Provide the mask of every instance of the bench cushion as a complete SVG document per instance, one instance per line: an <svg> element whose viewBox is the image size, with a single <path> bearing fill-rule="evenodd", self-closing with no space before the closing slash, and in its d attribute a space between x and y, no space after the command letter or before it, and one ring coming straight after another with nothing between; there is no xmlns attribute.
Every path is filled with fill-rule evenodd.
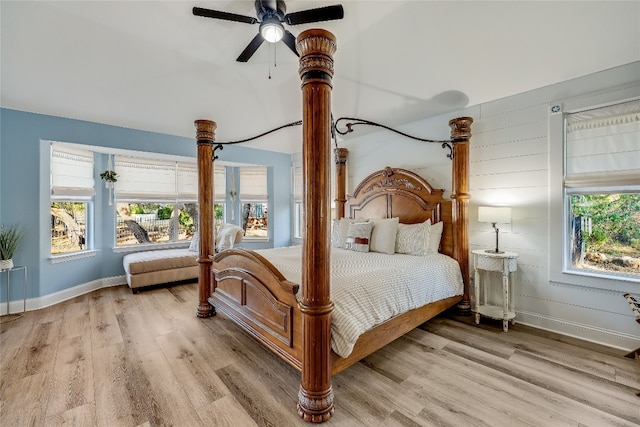
<svg viewBox="0 0 640 427"><path fill-rule="evenodd" d="M125 272L133 275L137 274L167 270L185 267L197 266L197 253L184 249L168 249L166 250L146 251L127 254L123 259L123 264Z"/></svg>

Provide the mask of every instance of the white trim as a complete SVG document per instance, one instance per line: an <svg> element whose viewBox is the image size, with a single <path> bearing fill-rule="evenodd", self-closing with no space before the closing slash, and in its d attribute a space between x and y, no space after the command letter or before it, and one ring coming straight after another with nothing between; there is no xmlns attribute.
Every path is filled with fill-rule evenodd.
<svg viewBox="0 0 640 427"><path fill-rule="evenodd" d="M65 254L53 255L49 257L50 264L55 264L70 261L79 259L92 257L96 256L99 250L91 249L93 250L87 250L81 251Z"/></svg>
<svg viewBox="0 0 640 427"><path fill-rule="evenodd" d="M48 307L68 300L91 292L99 289L127 284L125 276L121 275L107 278L99 279L36 298L27 299L26 304L26 311L32 311ZM23 299L9 302L9 310L11 314L17 314L21 312L23 308ZM6 315L7 306L6 301L0 305L0 315Z"/></svg>
<svg viewBox="0 0 640 427"><path fill-rule="evenodd" d="M536 313L521 311L516 311L516 323L552 332L590 342L627 351L629 351L640 346L640 338L636 336L580 323L565 320L557 319Z"/></svg>

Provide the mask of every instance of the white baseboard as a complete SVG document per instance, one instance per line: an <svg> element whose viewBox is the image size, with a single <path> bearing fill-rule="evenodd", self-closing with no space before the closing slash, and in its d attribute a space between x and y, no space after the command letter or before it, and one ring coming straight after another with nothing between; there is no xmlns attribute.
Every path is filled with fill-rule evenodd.
<svg viewBox="0 0 640 427"><path fill-rule="evenodd" d="M26 311L38 310L85 294L99 289L114 286L122 285L127 283L124 275L98 279L93 281L36 298L31 298L26 300ZM24 300L15 300L9 302L8 307L6 302L0 305L0 315L7 315L7 310L11 314L16 314L22 312L25 304Z"/></svg>
<svg viewBox="0 0 640 427"><path fill-rule="evenodd" d="M627 351L640 347L640 337L605 329L570 321L548 317L537 313L523 312L518 311L516 317L516 322L525 325L595 343Z"/></svg>

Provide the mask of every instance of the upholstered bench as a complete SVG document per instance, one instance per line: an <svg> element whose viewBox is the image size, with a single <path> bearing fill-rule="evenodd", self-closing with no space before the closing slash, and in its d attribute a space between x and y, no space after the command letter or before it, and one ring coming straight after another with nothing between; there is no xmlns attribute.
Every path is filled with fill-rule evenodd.
<svg viewBox="0 0 640 427"><path fill-rule="evenodd" d="M190 279L198 279L199 269L197 261L198 253L185 248L186 249L172 249L148 251L130 253L124 256L123 263L127 282L133 293L137 293L140 287L175 282Z"/></svg>

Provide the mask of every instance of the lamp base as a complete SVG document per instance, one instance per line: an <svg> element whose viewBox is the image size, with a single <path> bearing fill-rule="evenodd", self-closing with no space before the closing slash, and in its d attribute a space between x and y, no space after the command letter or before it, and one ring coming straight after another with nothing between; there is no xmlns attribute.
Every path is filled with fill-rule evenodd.
<svg viewBox="0 0 640 427"><path fill-rule="evenodd" d="M486 253L495 254L502 254L506 252L497 250L490 249L485 250Z"/></svg>

